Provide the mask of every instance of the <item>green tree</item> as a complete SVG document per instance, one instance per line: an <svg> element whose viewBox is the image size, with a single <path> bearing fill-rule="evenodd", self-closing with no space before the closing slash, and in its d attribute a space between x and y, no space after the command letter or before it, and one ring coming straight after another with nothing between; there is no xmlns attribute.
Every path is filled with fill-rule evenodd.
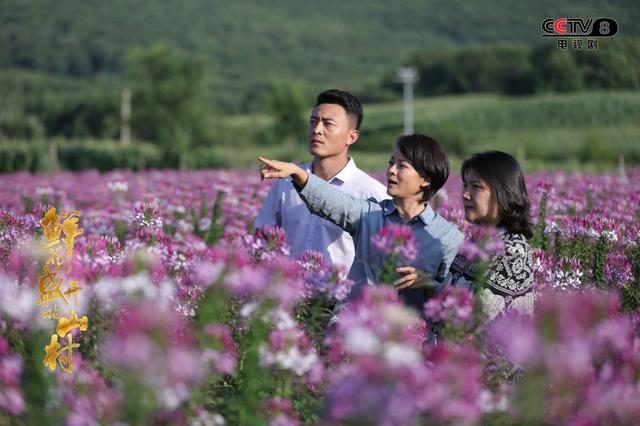
<svg viewBox="0 0 640 426"><path fill-rule="evenodd" d="M583 68L585 85L590 89L627 89L636 90L640 88L640 41L629 38L620 37L614 39L601 41L598 50L590 50L574 51L577 63Z"/></svg>
<svg viewBox="0 0 640 426"><path fill-rule="evenodd" d="M536 71L536 84L537 92L571 92L580 90L583 86L583 75L574 58L569 50L563 50L558 48L554 45L543 45L533 50L531 61Z"/></svg>
<svg viewBox="0 0 640 426"><path fill-rule="evenodd" d="M274 81L266 101L267 112L272 116L274 123L272 129L272 135L275 141L286 141L292 149L297 149L299 145L298 141L304 134L306 126L306 122L303 112L308 107L307 94L308 91L305 84L301 82L294 82Z"/></svg>
<svg viewBox="0 0 640 426"><path fill-rule="evenodd" d="M204 129L204 119L205 107L201 101L203 71L204 67L201 62L190 60L174 49L164 44L157 44L150 47L135 49L128 58L128 73L133 85L132 90L132 129L136 137L156 143L163 149L165 160L168 165L187 168L189 148L203 141L206 137Z"/></svg>
<svg viewBox="0 0 640 426"><path fill-rule="evenodd" d="M119 111L117 99L100 94L88 94L88 95L65 98L61 98L56 104L46 104L43 113L43 122L48 136L62 136L66 138L76 138L89 137L113 139L117 137L119 116Z"/></svg>

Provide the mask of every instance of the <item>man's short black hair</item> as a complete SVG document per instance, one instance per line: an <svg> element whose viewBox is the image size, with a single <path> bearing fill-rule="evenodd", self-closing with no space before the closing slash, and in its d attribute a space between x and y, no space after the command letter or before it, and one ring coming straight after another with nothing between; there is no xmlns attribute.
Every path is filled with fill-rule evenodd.
<svg viewBox="0 0 640 426"><path fill-rule="evenodd" d="M518 161L512 156L504 152L492 150L474 154L471 158L464 161L461 168L461 175L464 183L469 171L473 170L477 176L485 182L495 194L501 219L499 226L503 226L511 233L521 233L528 239L533 236L532 225L530 215L530 203L527 192L524 175Z"/></svg>
<svg viewBox="0 0 640 426"><path fill-rule="evenodd" d="M359 130L361 124L363 119L363 112L361 103L355 96L348 92L336 89L330 89L319 94L316 101L316 107L321 104L337 104L343 107L348 115L355 120L356 124L355 130Z"/></svg>
<svg viewBox="0 0 640 426"><path fill-rule="evenodd" d="M429 201L435 194L446 182L449 176L450 171L450 167L447 154L439 143L434 139L428 136L421 134L414 134L402 136L397 140L396 147L415 169L420 176L430 181L430 185L423 190L423 202Z"/></svg>

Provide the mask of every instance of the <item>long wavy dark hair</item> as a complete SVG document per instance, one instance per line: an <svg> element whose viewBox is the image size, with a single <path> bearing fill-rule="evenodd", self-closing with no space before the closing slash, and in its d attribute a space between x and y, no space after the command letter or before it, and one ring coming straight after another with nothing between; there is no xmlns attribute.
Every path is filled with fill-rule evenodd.
<svg viewBox="0 0 640 426"><path fill-rule="evenodd" d="M517 160L507 153L492 150L481 153L477 153L462 163L461 174L463 180L468 172L473 170L478 177L487 183L496 197L501 220L499 226L505 227L508 232L522 234L529 240L533 235L530 213L530 203L526 189L524 175Z"/></svg>

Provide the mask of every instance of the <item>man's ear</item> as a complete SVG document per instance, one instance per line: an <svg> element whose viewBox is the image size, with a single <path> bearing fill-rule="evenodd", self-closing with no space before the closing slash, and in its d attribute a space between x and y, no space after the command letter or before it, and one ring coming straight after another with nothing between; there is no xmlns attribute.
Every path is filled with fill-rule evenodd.
<svg viewBox="0 0 640 426"><path fill-rule="evenodd" d="M359 136L359 131L355 129L354 129L350 131L349 135L349 139L347 145L349 146L353 144L358 140Z"/></svg>
<svg viewBox="0 0 640 426"><path fill-rule="evenodd" d="M420 185L421 188L426 188L430 186L431 182L431 180L429 179L424 179L423 177L423 180Z"/></svg>

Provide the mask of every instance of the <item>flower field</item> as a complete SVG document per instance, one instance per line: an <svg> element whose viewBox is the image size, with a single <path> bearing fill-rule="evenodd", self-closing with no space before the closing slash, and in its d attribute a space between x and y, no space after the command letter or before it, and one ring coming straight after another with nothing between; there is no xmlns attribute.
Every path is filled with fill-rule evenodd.
<svg viewBox="0 0 640 426"><path fill-rule="evenodd" d="M421 314L405 307L391 285L368 286L357 301L343 303L352 284L340 271L326 266L320 253L306 252L299 260L290 257L283 231L271 228L254 231L252 222L270 186L254 171L173 171L31 174L21 172L0 177L0 425L176 424L181 425L264 424L429 425L621 425L634 424L640 413L640 169L625 176L543 173L526 176L537 230L533 239L536 303L534 318L507 313L488 323L470 291L448 287L427 303ZM437 212L471 235L461 209L459 176L453 176L432 204ZM403 230L386 230L372 242L383 254L409 258L414 255L409 236L403 246L393 246L394 237ZM436 344L427 344L428 322L442 329ZM464 248L483 260L486 247ZM57 241L63 249L54 253L52 244ZM69 352L57 350L70 341Z"/></svg>

